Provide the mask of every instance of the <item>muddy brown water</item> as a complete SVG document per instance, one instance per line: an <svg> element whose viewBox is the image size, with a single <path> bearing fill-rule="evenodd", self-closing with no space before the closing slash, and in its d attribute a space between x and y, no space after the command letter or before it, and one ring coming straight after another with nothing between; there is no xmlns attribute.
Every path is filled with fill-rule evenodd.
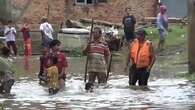
<svg viewBox="0 0 195 110"><path fill-rule="evenodd" d="M84 83L83 79L84 73L85 60L83 57L73 58L68 58L70 66L67 80L65 90L61 91L55 95L48 95L47 88L43 86L39 85L39 82L36 76L37 76L39 66L38 57L33 57L30 61L32 65L32 70L28 71L23 71L23 64L21 56L14 61L21 74L17 74L17 78L15 83L11 91L12 96L1 96L0 102L2 109L9 110L69 110L92 110L96 109L101 110L131 110L129 109L138 110L166 110L170 109L185 110L192 110L195 103L195 92L194 88L195 84L185 79L180 78L176 78L176 75L185 73L187 70L187 65L175 65L171 67L167 63L164 59L159 57L152 70L150 80L147 88L133 87L128 87L128 78L127 74L123 70L124 66L124 62L119 60L114 60L112 64L112 72L109 78L108 84L103 87L101 86L96 88L93 93L87 93L84 89ZM164 70L165 67L168 70Z"/></svg>

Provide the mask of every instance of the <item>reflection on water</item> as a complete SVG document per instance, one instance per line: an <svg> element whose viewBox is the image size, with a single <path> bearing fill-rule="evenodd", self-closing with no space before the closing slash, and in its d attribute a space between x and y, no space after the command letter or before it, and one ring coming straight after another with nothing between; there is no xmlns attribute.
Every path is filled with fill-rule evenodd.
<svg viewBox="0 0 195 110"><path fill-rule="evenodd" d="M125 109L143 109L147 110L154 109L185 109L189 109L195 103L194 98L195 100L193 84L185 80L181 79L160 79L155 81L149 82L149 86L148 89L144 88L136 87L129 88L128 84L128 80L127 76L118 75L113 77L109 81L106 87L99 87L95 89L94 93L86 93L83 86L84 85L83 80L77 80L80 78L73 77L68 80L66 84L66 90L62 91L55 95L51 96L48 95L47 88L39 85L37 80L30 80L25 78L20 81L16 82L12 89L12 93L16 95L11 98L12 99L2 98L0 100L2 104L3 102L3 107L8 108L23 109L32 108L36 109L45 108L55 109L53 108L66 109Z"/></svg>

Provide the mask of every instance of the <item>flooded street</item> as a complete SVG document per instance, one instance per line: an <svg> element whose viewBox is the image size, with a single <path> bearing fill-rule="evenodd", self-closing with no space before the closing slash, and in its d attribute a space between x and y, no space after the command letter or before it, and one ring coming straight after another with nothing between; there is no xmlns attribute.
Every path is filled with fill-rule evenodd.
<svg viewBox="0 0 195 110"><path fill-rule="evenodd" d="M3 109L8 110L33 110L46 109L51 110L55 109L60 110L70 110L74 109L79 110L90 110L94 109L105 110L113 110L111 109L122 110L132 109L139 110L159 110L163 109L165 110L170 109L185 110L189 110L193 109L193 104L195 104L195 83L187 80L179 78L174 78L177 73L176 71L170 71L170 69L164 71L158 68L163 68L165 64L160 63L156 62L151 74L148 88L134 87L129 87L128 82L128 77L123 71L122 67L124 66L123 63L118 63L116 59L112 66L112 73L109 79L107 86L101 87L101 86L96 88L93 93L86 93L84 89L84 83L83 79L84 73L83 67L85 66L85 60L82 58L69 58L70 65L69 72L66 84L65 90L61 91L55 95L49 95L46 87L39 85L39 82L36 76L39 69L36 70L36 74L32 70L29 74L24 71L20 73L23 73L17 79L11 91L14 96L4 97L0 97L0 102ZM178 71L187 71L187 65L177 65ZM34 68L38 68L38 62L38 58L34 58L31 63L35 63ZM16 63L20 64L21 69L22 67L22 63L19 59ZM169 71L169 73L166 72Z"/></svg>
<svg viewBox="0 0 195 110"><path fill-rule="evenodd" d="M149 88L143 88L135 87L129 88L128 83L128 77L121 75L123 76L113 76L110 81L109 79L108 86L105 88L98 87L100 88L95 89L94 93L86 93L83 86L84 85L83 80L79 80L80 77L77 78L75 77L68 80L66 86L65 90L58 93L58 94L51 96L48 95L47 88L39 85L37 80L32 80L24 78L16 82L11 93L16 94L9 99L5 98L1 98L0 100L4 108L9 109L19 110L24 109L22 110L30 109L34 110L39 109L72 109L105 109L109 110L110 109L130 109L130 108L147 110L160 109L175 109L186 110L191 109L192 105L195 103L194 98L195 100L194 84L185 80L181 79L159 79L155 81L149 83Z"/></svg>

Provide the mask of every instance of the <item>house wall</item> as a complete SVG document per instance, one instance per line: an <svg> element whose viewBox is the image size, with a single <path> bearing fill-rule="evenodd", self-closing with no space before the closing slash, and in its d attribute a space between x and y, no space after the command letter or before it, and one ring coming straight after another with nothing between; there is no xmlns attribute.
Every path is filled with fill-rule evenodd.
<svg viewBox="0 0 195 110"><path fill-rule="evenodd" d="M61 22L66 19L72 19L77 20L81 18L88 18L95 17L95 19L108 21L118 23L120 23L122 18L124 14L124 10L127 6L128 7L132 8L132 14L134 14L138 20L142 19L145 16L155 16L155 4L156 0L107 0L108 2L109 3L104 3L93 5L79 5L75 4L75 0L0 0L2 1L0 3L3 1L9 1L8 5L0 4L0 5L3 6L8 6L11 11L11 19L15 20L17 23L21 23L25 20L28 20L30 23L35 24L39 23L42 16L48 16L49 21L55 24L59 24ZM6 8L1 7L0 12L2 12L1 10L3 10Z"/></svg>
<svg viewBox="0 0 195 110"><path fill-rule="evenodd" d="M22 15L18 20L18 21L22 21L22 20L26 19L32 23L32 24L37 23L39 23L42 16L47 16L50 22L51 20L53 24L54 23L59 23L59 22L64 20L64 8L65 4L64 0L25 0L23 1L27 1L29 2L25 5L29 5L24 9L26 10L21 10L24 12L20 14ZM21 0L15 0L16 3L18 3L18 7L20 6Z"/></svg>
<svg viewBox="0 0 195 110"><path fill-rule="evenodd" d="M107 0L108 2L109 3L104 3L93 5L78 5L74 3L74 0L73 0L66 3L66 7L69 7L65 9L66 13L66 18L73 19L85 18L89 18L94 17L95 19L108 21L117 23L121 23L121 20L125 13L125 11L124 11L126 7L130 7L132 10L132 12L131 13L139 20L147 16L155 16L156 6L157 0ZM71 14L68 14L69 13Z"/></svg>

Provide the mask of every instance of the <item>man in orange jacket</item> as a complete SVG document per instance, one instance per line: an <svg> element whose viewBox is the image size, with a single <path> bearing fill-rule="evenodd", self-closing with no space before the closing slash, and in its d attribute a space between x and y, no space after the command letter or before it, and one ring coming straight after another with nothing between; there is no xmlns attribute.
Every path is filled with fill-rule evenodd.
<svg viewBox="0 0 195 110"><path fill-rule="evenodd" d="M128 67L130 60L132 64L131 68L130 66L129 79L129 84L131 85L135 85L138 80L139 85L142 86L146 86L147 84L150 73L150 71L155 61L155 57L152 44L151 41L150 41L145 38L146 34L145 30L142 29L137 32L137 38L135 39L134 40L130 46L130 48L127 62L127 66L126 69Z"/></svg>

